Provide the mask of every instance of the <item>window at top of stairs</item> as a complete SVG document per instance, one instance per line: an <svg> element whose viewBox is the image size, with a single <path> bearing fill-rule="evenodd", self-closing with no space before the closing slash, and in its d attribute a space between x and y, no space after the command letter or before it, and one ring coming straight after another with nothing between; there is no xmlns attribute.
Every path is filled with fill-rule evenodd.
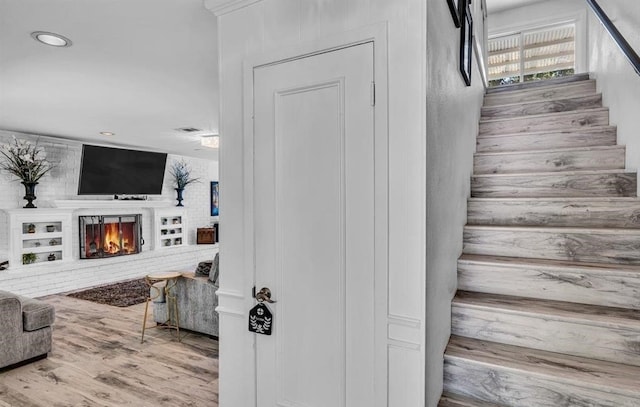
<svg viewBox="0 0 640 407"><path fill-rule="evenodd" d="M524 82L575 74L575 39L576 27L575 23L571 23L518 32L507 35L491 37L488 42L489 55L488 60L488 67L490 86L496 86L506 84Z"/></svg>

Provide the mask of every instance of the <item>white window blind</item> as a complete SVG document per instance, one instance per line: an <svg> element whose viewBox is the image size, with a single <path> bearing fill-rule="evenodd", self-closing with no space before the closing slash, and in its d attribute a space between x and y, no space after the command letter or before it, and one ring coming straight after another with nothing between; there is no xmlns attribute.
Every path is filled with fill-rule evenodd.
<svg viewBox="0 0 640 407"><path fill-rule="evenodd" d="M507 35L491 37L488 42L489 55L488 60L488 68L489 80L492 85L522 82L569 74L573 74L575 70L575 23L519 32Z"/></svg>

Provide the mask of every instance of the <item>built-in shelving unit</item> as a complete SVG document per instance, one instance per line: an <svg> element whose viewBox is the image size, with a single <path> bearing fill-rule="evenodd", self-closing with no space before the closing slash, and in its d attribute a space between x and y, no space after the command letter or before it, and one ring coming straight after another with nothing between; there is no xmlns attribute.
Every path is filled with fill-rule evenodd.
<svg viewBox="0 0 640 407"><path fill-rule="evenodd" d="M160 249L183 246L188 244L187 237L187 227L186 212L181 208L170 208L154 209L155 248Z"/></svg>
<svg viewBox="0 0 640 407"><path fill-rule="evenodd" d="M27 267L32 264L54 261L70 260L72 256L71 245L71 234L72 214L70 210L48 209L17 209L7 211L9 218L9 240L10 268Z"/></svg>

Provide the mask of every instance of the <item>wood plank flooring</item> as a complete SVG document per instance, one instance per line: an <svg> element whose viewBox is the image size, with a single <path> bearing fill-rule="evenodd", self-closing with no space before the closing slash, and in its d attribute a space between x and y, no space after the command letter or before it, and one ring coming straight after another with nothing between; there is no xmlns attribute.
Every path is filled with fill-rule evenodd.
<svg viewBox="0 0 640 407"><path fill-rule="evenodd" d="M53 333L53 349L48 358L20 367L0 373L0 407L34 407L97 406L111 407L128 406L163 406L218 407L218 341L207 336L191 332L181 331L182 343L176 340L174 331L159 329L150 329L145 332L145 344L140 344L140 333L144 310L144 304L121 308L98 304L60 295L42 298L56 307L56 320ZM149 315L150 326L154 323Z"/></svg>

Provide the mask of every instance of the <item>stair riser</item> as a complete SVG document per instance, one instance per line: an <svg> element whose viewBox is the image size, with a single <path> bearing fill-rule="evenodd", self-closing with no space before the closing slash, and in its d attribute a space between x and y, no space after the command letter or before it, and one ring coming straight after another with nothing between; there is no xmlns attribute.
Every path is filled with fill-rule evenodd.
<svg viewBox="0 0 640 407"><path fill-rule="evenodd" d="M566 98L548 101L521 103L511 105L487 107L482 107L481 112L481 118L485 120L514 117L573 111L598 108L602 107L602 95L593 95L570 98Z"/></svg>
<svg viewBox="0 0 640 407"><path fill-rule="evenodd" d="M632 197L637 194L636 173L607 173L599 174L550 174L542 176L536 174L530 175L498 176L479 176L471 178L471 196L489 198L512 197L608 197Z"/></svg>
<svg viewBox="0 0 640 407"><path fill-rule="evenodd" d="M554 87L539 89L532 89L524 91L514 91L501 94L489 94L484 97L484 106L495 106L509 104L533 102L582 96L588 96L596 93L596 84L594 80L590 80L581 82Z"/></svg>
<svg viewBox="0 0 640 407"><path fill-rule="evenodd" d="M590 110L570 112L568 113L558 113L546 115L526 117L514 119L506 119L480 122L479 131L480 136L495 134L509 134L526 132L531 131L545 131L557 129L574 128L585 128L595 126L607 126L609 123L609 117L608 110L604 109L599 109L594 111Z"/></svg>
<svg viewBox="0 0 640 407"><path fill-rule="evenodd" d="M557 172L571 170L623 169L625 165L625 147L617 147L608 149L562 151L526 152L515 154L500 154L490 155L482 154L474 156L474 174L481 174L537 172Z"/></svg>
<svg viewBox="0 0 640 407"><path fill-rule="evenodd" d="M445 391L479 399L488 402L493 402L500 405L518 407L522 406L533 407L636 407L640 404L640 399L629 395L616 393L569 381L561 376L549 376L534 374L521 370L505 368L498 366L452 357L445 355L444 372L444 387Z"/></svg>
<svg viewBox="0 0 640 407"><path fill-rule="evenodd" d="M582 357L594 357L600 360L640 366L640 328L638 324L615 327L601 326L591 322L587 319L576 321L557 319L553 316L542 314L527 314L520 312L506 312L498 308L480 309L455 303L452 307L452 334L477 339Z"/></svg>
<svg viewBox="0 0 640 407"><path fill-rule="evenodd" d="M484 228L478 229L466 227L464 233L464 253L493 256L520 257L542 259L576 261L596 263L625 264L640 265L640 232L630 230L625 233L609 232L594 229L568 232L548 230L512 230L497 228Z"/></svg>
<svg viewBox="0 0 640 407"><path fill-rule="evenodd" d="M583 304L634 309L640 310L640 272L616 272L611 270L593 269L588 268L575 270L539 267L532 266L527 267L458 262L458 289L485 293L578 303Z"/></svg>
<svg viewBox="0 0 640 407"><path fill-rule="evenodd" d="M640 228L640 201L596 201L588 202L582 201L550 200L522 200L478 201L471 199L468 203L468 225L522 226L588 227L631 228L636 229Z"/></svg>
<svg viewBox="0 0 640 407"><path fill-rule="evenodd" d="M562 84L577 83L581 83L590 79L588 74L576 74L574 75L541 81L535 81L515 84L504 86L488 88L486 92L491 95L498 94L508 94L508 93L525 89L527 90L536 89L547 89L551 87L555 87Z"/></svg>
<svg viewBox="0 0 640 407"><path fill-rule="evenodd" d="M443 395L437 407L498 407L494 404L487 403L476 400L463 400L460 396L456 396L444 394Z"/></svg>
<svg viewBox="0 0 640 407"><path fill-rule="evenodd" d="M477 137L477 152L499 152L516 151L539 150L561 148L583 147L596 146L612 146L616 144L617 136L615 127L608 127L601 129L585 129L579 132L565 132L534 134L521 134L505 136L491 137Z"/></svg>

